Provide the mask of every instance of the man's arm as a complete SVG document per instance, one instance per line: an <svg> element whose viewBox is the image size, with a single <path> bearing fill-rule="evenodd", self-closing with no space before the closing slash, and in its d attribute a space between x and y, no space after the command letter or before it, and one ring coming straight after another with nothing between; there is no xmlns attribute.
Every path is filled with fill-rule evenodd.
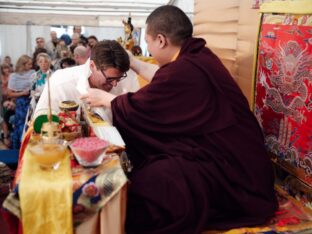
<svg viewBox="0 0 312 234"><path fill-rule="evenodd" d="M8 89L8 97L13 98L17 98L23 96L25 96L30 94L30 90L25 89L27 90L25 90L16 92L10 89Z"/></svg>

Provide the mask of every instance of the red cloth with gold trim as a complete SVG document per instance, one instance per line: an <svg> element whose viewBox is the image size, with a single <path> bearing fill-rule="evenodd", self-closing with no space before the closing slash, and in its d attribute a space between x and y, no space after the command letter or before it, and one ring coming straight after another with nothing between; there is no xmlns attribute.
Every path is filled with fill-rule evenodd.
<svg viewBox="0 0 312 234"><path fill-rule="evenodd" d="M277 161L285 167L299 176L304 181L312 186L312 15L277 15L265 14L263 18L260 35L256 79L256 84L255 113L259 122L263 129L268 150L277 156Z"/></svg>

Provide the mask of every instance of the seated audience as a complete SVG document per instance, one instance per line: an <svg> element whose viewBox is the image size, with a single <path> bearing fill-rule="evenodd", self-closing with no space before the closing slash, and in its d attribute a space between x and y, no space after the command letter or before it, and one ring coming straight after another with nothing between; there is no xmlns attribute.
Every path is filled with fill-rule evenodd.
<svg viewBox="0 0 312 234"><path fill-rule="evenodd" d="M145 38L148 50L159 64L159 68L130 56L130 64L132 69L152 82L135 93L116 96L99 89L90 89L81 99L92 106L103 106L112 109L113 124L119 131L126 144L127 154L133 165L133 169L129 175L130 182L127 201L126 234L146 234L201 233L206 229L227 229L237 227L259 225L264 223L273 215L277 208L277 202L274 191L274 178L271 161L265 149L262 131L255 117L251 111L247 100L234 80L216 55L205 46L206 42L200 38L192 38L193 26L186 14L177 7L170 5L165 5L156 9L147 17Z"/></svg>

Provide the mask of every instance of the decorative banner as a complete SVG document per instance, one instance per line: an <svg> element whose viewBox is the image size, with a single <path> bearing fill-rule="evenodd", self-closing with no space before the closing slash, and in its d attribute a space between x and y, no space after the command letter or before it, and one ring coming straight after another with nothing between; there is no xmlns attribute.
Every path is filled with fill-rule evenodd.
<svg viewBox="0 0 312 234"><path fill-rule="evenodd" d="M276 156L277 162L293 174L298 177L306 183L312 186L312 15L269 14L264 14L262 18L262 22L259 40L258 54L255 87L255 114L264 132L267 149Z"/></svg>

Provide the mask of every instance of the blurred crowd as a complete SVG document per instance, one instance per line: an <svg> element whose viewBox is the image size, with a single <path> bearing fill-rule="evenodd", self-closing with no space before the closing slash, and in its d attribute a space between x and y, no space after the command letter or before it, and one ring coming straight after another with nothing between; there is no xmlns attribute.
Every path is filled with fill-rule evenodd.
<svg viewBox="0 0 312 234"><path fill-rule="evenodd" d="M25 121L30 103L32 99L38 100L45 84L47 77L57 70L84 64L90 56L91 50L98 41L97 37L93 35L86 37L81 33L81 26L74 26L72 36L64 34L58 38L55 31L50 31L50 40L46 41L44 37L37 37L33 55L31 57L27 55L21 55L14 65L9 55L4 57L0 66L1 86L1 109L0 122L1 126L0 131L1 132L0 139L7 148L19 149L25 126ZM141 50L137 48L132 52L137 55L141 55Z"/></svg>
<svg viewBox="0 0 312 234"><path fill-rule="evenodd" d="M31 100L38 100L45 84L47 77L57 70L84 64L90 56L91 50L98 41L97 37L93 35L86 37L81 33L81 26L74 26L72 36L64 34L58 38L55 31L50 31L50 40L46 41L44 37L36 37L36 45L32 57L25 55L19 57L15 65L13 64L10 55L4 57L0 66L1 88L1 99L0 122L1 126L0 131L0 139L7 148L19 149L22 135L25 130L25 120L28 113ZM137 56L143 55L140 46L133 46L132 53Z"/></svg>
<svg viewBox="0 0 312 234"><path fill-rule="evenodd" d="M58 38L55 31L50 31L50 40L46 41L44 37L38 37L35 39L36 45L32 57L25 55L21 55L15 64L13 64L10 55L5 56L0 66L1 86L1 114L0 118L1 126L1 140L7 148L18 149L20 146L21 138L23 134L25 122L30 102L32 98L38 100L45 84L46 78L52 74L56 70L78 65L84 64L90 56L91 48L97 43L98 39L94 36L85 37L81 32L81 26L74 26L72 36L65 34Z"/></svg>

